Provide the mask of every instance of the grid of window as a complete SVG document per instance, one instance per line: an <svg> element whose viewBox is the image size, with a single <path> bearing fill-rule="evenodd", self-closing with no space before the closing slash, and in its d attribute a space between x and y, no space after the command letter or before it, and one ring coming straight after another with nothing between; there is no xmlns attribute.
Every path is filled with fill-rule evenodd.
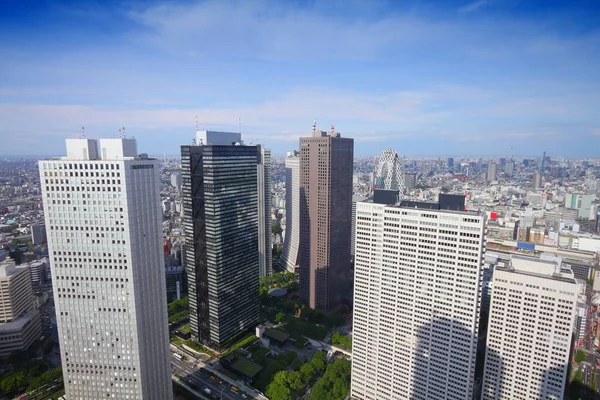
<svg viewBox="0 0 600 400"><path fill-rule="evenodd" d="M352 397L358 399L471 399L473 384L477 339L484 233L482 216L455 212L412 209L367 203L357 203L356 226L355 290L354 297Z"/></svg>

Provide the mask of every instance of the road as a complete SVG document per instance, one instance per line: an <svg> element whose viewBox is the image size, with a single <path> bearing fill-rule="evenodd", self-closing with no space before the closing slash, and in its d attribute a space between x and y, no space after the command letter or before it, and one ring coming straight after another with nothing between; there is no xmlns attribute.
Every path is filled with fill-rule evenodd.
<svg viewBox="0 0 600 400"><path fill-rule="evenodd" d="M240 382L237 382L221 373L210 365L186 356L186 360L180 361L173 357L171 361L172 368L172 372L181 377L184 382L190 382L203 389L206 387L211 390L211 396L215 395L215 390L218 391L216 399L220 399L220 393L223 393L223 399L236 400L244 399L243 394L246 394L247 398L252 398L260 400L269 400L255 389L247 386ZM232 384L239 388L239 392L235 393L231 388ZM214 381L210 379L211 375L215 377ZM193 367L194 362L197 366Z"/></svg>

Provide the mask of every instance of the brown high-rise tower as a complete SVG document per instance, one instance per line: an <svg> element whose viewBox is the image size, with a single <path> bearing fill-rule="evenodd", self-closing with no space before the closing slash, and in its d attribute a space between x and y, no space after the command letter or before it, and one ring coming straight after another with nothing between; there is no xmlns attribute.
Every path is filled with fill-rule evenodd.
<svg viewBox="0 0 600 400"><path fill-rule="evenodd" d="M351 266L350 259L352 203L353 151L353 139L343 138L331 128L331 132L317 131L313 124L313 137L300 137L300 264L300 292L302 301L312 308L328 310L333 308L346 298L351 299Z"/></svg>

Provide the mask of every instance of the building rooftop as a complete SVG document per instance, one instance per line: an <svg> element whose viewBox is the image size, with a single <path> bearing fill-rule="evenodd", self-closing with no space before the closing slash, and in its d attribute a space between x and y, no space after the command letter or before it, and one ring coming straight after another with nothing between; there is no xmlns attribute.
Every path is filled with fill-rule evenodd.
<svg viewBox="0 0 600 400"><path fill-rule="evenodd" d="M559 256L552 260L548 260L519 255L512 255L510 260L506 265L499 264L496 269L508 272L554 280L569 283L576 284L576 281L570 268L564 267L562 265L562 260Z"/></svg>
<svg viewBox="0 0 600 400"><path fill-rule="evenodd" d="M25 325L31 321L34 317L38 315L38 310L30 310L22 315L17 319L13 321L5 323L0 323L0 334L4 334L8 333L21 331Z"/></svg>
<svg viewBox="0 0 600 400"><path fill-rule="evenodd" d="M22 272L28 268L28 265L22 265L16 266L14 261L10 258L0 262L0 279L5 278L9 278L14 275L16 275Z"/></svg>

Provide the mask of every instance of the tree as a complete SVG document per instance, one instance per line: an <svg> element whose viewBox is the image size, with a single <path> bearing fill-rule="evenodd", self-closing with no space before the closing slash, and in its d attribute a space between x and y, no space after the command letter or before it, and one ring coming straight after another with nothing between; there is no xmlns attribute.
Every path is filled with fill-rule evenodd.
<svg viewBox="0 0 600 400"><path fill-rule="evenodd" d="M313 400L330 400L330 398L329 391L325 382L324 379L322 379L316 383L311 392L311 396L310 399Z"/></svg>
<svg viewBox="0 0 600 400"><path fill-rule="evenodd" d="M326 355L324 352L320 351L316 353L315 353L311 359L310 363L314 366L318 373L324 371L327 365L327 360Z"/></svg>
<svg viewBox="0 0 600 400"><path fill-rule="evenodd" d="M277 225L272 225L272 233L275 234L281 234L282 230L281 226Z"/></svg>
<svg viewBox="0 0 600 400"><path fill-rule="evenodd" d="M9 375L2 379L0 383L0 387L4 392L8 393L12 393L20 387L25 383L26 379L25 373L21 371Z"/></svg>
<svg viewBox="0 0 600 400"><path fill-rule="evenodd" d="M317 372L317 368L314 366L312 362L305 364L301 366L300 371L303 381L305 385L307 384L313 379Z"/></svg>
<svg viewBox="0 0 600 400"><path fill-rule="evenodd" d="M304 385L303 379L302 378L302 374L298 371L288 371L286 376L287 382L291 390L297 391L301 389Z"/></svg>
<svg viewBox="0 0 600 400"><path fill-rule="evenodd" d="M279 324L280 323L284 320L285 316L282 312L278 312L275 317L275 321Z"/></svg>
<svg viewBox="0 0 600 400"><path fill-rule="evenodd" d="M584 361L585 359L586 354L585 353L583 350L577 350L575 357L575 361L579 363L580 362Z"/></svg>
<svg viewBox="0 0 600 400"><path fill-rule="evenodd" d="M272 400L291 400L291 391L286 385L279 382L274 381L269 384L265 393L268 398Z"/></svg>

